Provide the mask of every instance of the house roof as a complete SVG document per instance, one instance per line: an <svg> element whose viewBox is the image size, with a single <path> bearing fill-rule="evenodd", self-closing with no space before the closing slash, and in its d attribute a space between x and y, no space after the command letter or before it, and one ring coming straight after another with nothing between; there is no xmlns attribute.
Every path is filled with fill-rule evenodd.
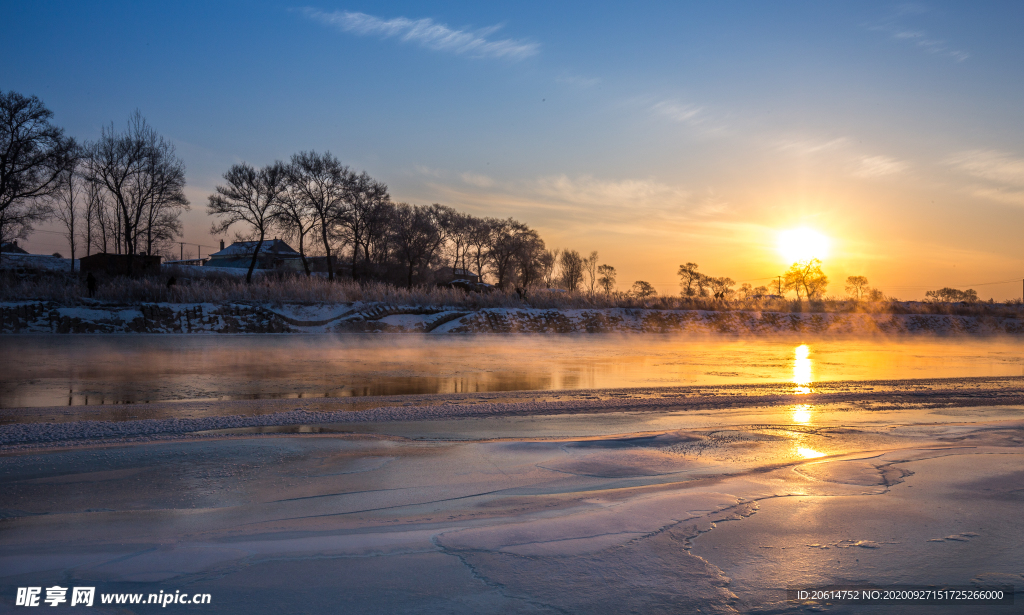
<svg viewBox="0 0 1024 615"><path fill-rule="evenodd" d="M257 241L248 241L244 242L236 242L222 250L213 253L208 256L212 257L232 258L234 257L249 256L251 257L258 243ZM271 254L279 256L287 257L291 256L298 257L300 254L293 249L284 242L278 239L264 240L263 244L260 248L259 254Z"/></svg>

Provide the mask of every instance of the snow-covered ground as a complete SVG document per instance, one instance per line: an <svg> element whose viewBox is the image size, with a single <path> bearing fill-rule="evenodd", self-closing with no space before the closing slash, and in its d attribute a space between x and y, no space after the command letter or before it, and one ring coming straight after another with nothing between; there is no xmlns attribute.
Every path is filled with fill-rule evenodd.
<svg viewBox="0 0 1024 615"><path fill-rule="evenodd" d="M0 270L7 269L21 269L43 271L70 271L71 266L70 259L63 258L59 258L49 255L23 254L19 254L4 252L0 258ZM74 265L74 270L78 272L80 264L79 260L75 258Z"/></svg>

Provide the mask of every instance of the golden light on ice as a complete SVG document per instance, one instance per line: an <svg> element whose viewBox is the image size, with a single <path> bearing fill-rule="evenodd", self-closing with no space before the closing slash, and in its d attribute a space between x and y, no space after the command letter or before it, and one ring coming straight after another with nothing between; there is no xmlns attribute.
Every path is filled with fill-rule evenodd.
<svg viewBox="0 0 1024 615"><path fill-rule="evenodd" d="M797 452L803 457L807 459L817 458L826 456L824 455L826 454L809 448L802 447L798 447Z"/></svg>
<svg viewBox="0 0 1024 615"><path fill-rule="evenodd" d="M795 423L806 425L810 423L812 418L811 405L804 404L800 405L793 406L793 411L792 418Z"/></svg>
<svg viewBox="0 0 1024 615"><path fill-rule="evenodd" d="M809 385L811 384L813 379L812 372L812 361L809 357L810 348L805 344L795 347L794 352L793 375L793 382L797 385L796 392L803 394L810 393Z"/></svg>
<svg viewBox="0 0 1024 615"><path fill-rule="evenodd" d="M822 260L827 257L830 243L828 238L819 232L806 228L800 228L780 231L777 244L779 252L785 259L787 263L802 262L815 258Z"/></svg>

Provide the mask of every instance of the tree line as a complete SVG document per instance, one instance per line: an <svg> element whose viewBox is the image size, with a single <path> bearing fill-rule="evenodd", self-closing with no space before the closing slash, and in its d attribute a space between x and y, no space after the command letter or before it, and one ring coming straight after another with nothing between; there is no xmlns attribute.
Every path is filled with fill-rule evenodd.
<svg viewBox="0 0 1024 615"><path fill-rule="evenodd" d="M271 234L278 232L296 243L305 274L311 276L310 255L324 255L329 280L339 275L336 265L344 261L353 279L384 279L410 286L430 282L435 268L445 266L490 274L498 287L530 287L546 279L553 258L537 232L517 220L477 217L440 204L418 205L391 201L387 185L364 172L356 173L329 152L306 151L293 155L288 163L278 161L260 168L244 163L233 165L208 200L208 213L218 218L210 232L220 234L237 224L241 226L241 237L255 242L247 275L250 281L262 245Z"/></svg>
<svg viewBox="0 0 1024 615"><path fill-rule="evenodd" d="M57 222L69 244L72 266L78 248L121 254L152 254L166 248L170 242L181 234L180 214L190 207L184 194L185 169L172 144L157 133L137 111L121 132L111 124L102 128L99 139L79 143L51 123L52 113L36 96L27 97L14 92L0 92L0 224L0 240L7 242L27 236L36 224L50 219Z"/></svg>

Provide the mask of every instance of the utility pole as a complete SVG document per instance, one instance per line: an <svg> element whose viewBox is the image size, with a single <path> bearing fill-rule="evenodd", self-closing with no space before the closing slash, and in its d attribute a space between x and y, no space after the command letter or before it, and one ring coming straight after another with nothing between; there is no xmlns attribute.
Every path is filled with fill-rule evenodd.
<svg viewBox="0 0 1024 615"><path fill-rule="evenodd" d="M184 260L183 257L183 242L179 242L181 252L180 255L180 260Z"/></svg>
<svg viewBox="0 0 1024 615"><path fill-rule="evenodd" d="M781 286L781 276L778 276L778 290L777 294L780 296L782 295Z"/></svg>

